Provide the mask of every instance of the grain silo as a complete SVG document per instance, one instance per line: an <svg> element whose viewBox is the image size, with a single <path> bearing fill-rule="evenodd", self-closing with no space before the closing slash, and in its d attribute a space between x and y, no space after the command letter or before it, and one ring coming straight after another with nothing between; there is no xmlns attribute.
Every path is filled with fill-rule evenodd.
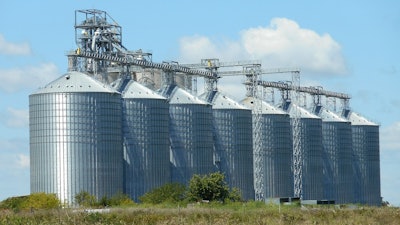
<svg viewBox="0 0 400 225"><path fill-rule="evenodd" d="M334 200L336 204L354 203L354 198L354 176L352 164L353 150L352 145L351 126L350 122L342 118L333 112L320 105L317 105L314 110L315 114L322 118L322 140L323 144L324 180L324 199L330 200Z"/></svg>
<svg viewBox="0 0 400 225"><path fill-rule="evenodd" d="M250 109L245 107L223 94L217 91L210 91L199 96L212 105L213 121L213 131L215 151L215 164L218 170L224 174L227 182L231 188L235 187L240 189L243 199L247 200L254 199L253 170L252 114Z"/></svg>
<svg viewBox="0 0 400 225"><path fill-rule="evenodd" d="M292 138L290 120L289 114L261 100L261 126L262 124L260 143L255 143L253 144L261 146L260 153L261 160L263 163L262 180L263 189L261 193L265 200L269 198L292 197L293 195L293 177L291 168L292 160ZM250 108L254 108L255 100L253 97L246 97L241 103ZM256 173L254 179L260 179Z"/></svg>
<svg viewBox="0 0 400 225"><path fill-rule="evenodd" d="M186 185L194 174L208 174L215 171L213 159L213 148L214 146L212 134L212 108L210 104L192 95L186 91L172 84L173 85L166 85L161 91L162 95L168 98L169 102L169 116L170 114L169 126L171 150L170 152L171 168L171 178L172 182L178 182Z"/></svg>
<svg viewBox="0 0 400 225"><path fill-rule="evenodd" d="M82 191L87 191L98 199L104 196L110 197L123 190L122 135L122 112L121 95L107 85L101 83L82 73L70 72L50 83L29 96L30 134L31 184L31 192L55 193L63 203L73 204L75 195Z"/></svg>
<svg viewBox="0 0 400 225"><path fill-rule="evenodd" d="M299 163L301 176L299 181L296 181L296 175L294 179L295 189L299 188L301 193L299 197L303 200L319 200L323 199L323 163L322 154L323 150L322 143L322 120L318 116L314 115L303 108L296 105L287 100L283 105L283 109L288 112L291 118L293 133L293 145L294 155L297 151L301 155L297 158L302 160L298 162L293 162L294 164ZM299 187L296 187L297 182L299 182ZM294 165L295 167L299 165ZM295 127L297 123L297 127Z"/></svg>
<svg viewBox="0 0 400 225"><path fill-rule="evenodd" d="M148 192L171 181L170 172L169 122L169 106L167 100L160 95L132 80L131 79L122 93L123 101L123 116L124 158L124 193L128 194L131 198L137 201L139 197Z"/></svg>
<svg viewBox="0 0 400 225"><path fill-rule="evenodd" d="M357 203L378 206L380 206L382 201L381 197L380 176L380 167L379 144L379 125L370 121L356 113L345 109L342 115L351 122L352 132L353 151L354 155L353 162L355 177L355 202Z"/></svg>

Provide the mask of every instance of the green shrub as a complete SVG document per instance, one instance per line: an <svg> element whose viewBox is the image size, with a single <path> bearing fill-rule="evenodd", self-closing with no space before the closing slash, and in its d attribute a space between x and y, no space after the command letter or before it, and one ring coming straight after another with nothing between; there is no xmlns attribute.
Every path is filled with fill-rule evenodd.
<svg viewBox="0 0 400 225"><path fill-rule="evenodd" d="M0 207L0 208L13 210L14 212L18 212L22 210L41 209L53 209L61 207L61 203L56 194L51 194L40 192L38 193L33 193L27 196L11 197L1 202Z"/></svg>
<svg viewBox="0 0 400 225"><path fill-rule="evenodd" d="M139 200L143 203L153 204L168 203L176 203L184 200L185 198L186 187L182 184L176 183L168 183L164 185L154 189L140 197L139 196Z"/></svg>
<svg viewBox="0 0 400 225"><path fill-rule="evenodd" d="M206 200L211 201L224 201L229 198L229 188L227 184L224 179L224 175L219 172L215 172L217 173L212 173L208 175L194 175L189 182L188 195L189 200L194 201Z"/></svg>
<svg viewBox="0 0 400 225"><path fill-rule="evenodd" d="M98 205L106 207L106 206L110 206L111 204L111 199L106 196L104 196L99 200Z"/></svg>
<svg viewBox="0 0 400 225"><path fill-rule="evenodd" d="M41 192L37 193L33 193L30 195L28 197L22 204L22 208L25 209L53 209L58 208L62 205L56 194L49 194Z"/></svg>
<svg viewBox="0 0 400 225"><path fill-rule="evenodd" d="M90 194L90 193L86 191L82 191L77 194L76 194L74 198L75 198L75 203L82 207L92 207L98 205L97 201L95 196Z"/></svg>
<svg viewBox="0 0 400 225"><path fill-rule="evenodd" d="M127 195L120 192L120 193L115 194L110 200L109 203L110 206L131 206L135 204L133 200Z"/></svg>
<svg viewBox="0 0 400 225"><path fill-rule="evenodd" d="M131 206L135 204L132 199L129 198L129 196L120 192L116 194L110 198L106 196L103 196L97 203L96 198L94 195L90 195L87 191L82 191L76 195L75 198L75 203L82 207L91 207L100 206L104 207L113 206Z"/></svg>
<svg viewBox="0 0 400 225"><path fill-rule="evenodd" d="M9 209L14 211L15 212L19 212L22 208L22 203L27 200L28 196L19 196L17 197L10 197L2 201L0 205L0 209Z"/></svg>
<svg viewBox="0 0 400 225"><path fill-rule="evenodd" d="M232 188L229 193L229 195L228 199L233 202L236 202L243 201L242 196L240 189L236 188Z"/></svg>

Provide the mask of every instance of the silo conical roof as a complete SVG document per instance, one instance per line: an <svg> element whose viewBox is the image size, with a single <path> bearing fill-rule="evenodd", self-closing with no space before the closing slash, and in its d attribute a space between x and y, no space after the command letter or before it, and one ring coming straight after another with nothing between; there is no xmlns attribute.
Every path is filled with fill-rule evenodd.
<svg viewBox="0 0 400 225"><path fill-rule="evenodd" d="M317 106L316 113L319 117L321 117L324 122L348 122L348 121L340 117L340 116L333 112L325 108L326 107Z"/></svg>
<svg viewBox="0 0 400 225"><path fill-rule="evenodd" d="M166 99L166 98L157 93L142 85L135 81L131 80L127 85L125 89L122 93L123 98L142 99Z"/></svg>
<svg viewBox="0 0 400 225"><path fill-rule="evenodd" d="M264 101L261 101L262 107L262 114L287 114L286 112L276 107L275 107ZM247 107L252 108L254 107L254 97L247 97L241 101L241 105L242 104Z"/></svg>
<svg viewBox="0 0 400 225"><path fill-rule="evenodd" d="M308 111L304 108L297 105L293 103L290 103L290 105L288 109L288 112L291 117L298 115L300 116L300 118L318 119L322 119L321 118L315 115Z"/></svg>
<svg viewBox="0 0 400 225"><path fill-rule="evenodd" d="M34 92L33 94L59 93L68 92L68 93L75 92L93 92L114 93L118 92L109 86L109 85L101 83L101 82L83 73L72 71L74 72L69 72L65 74L60 77Z"/></svg>
<svg viewBox="0 0 400 225"><path fill-rule="evenodd" d="M211 108L216 109L237 109L250 110L250 108L248 108L223 94L221 92L215 91L211 91L213 92L208 92L204 93L201 95L199 97L206 100L207 102L207 98L210 97L209 102L214 106Z"/></svg>
<svg viewBox="0 0 400 225"><path fill-rule="evenodd" d="M375 123L370 121L364 117L359 114L352 111L351 111L348 116L347 119L353 124L351 125L356 125L377 126L379 125Z"/></svg>
<svg viewBox="0 0 400 225"><path fill-rule="evenodd" d="M210 104L200 99L186 91L176 86L175 86L171 93L169 97L169 103L172 104L199 104L208 105Z"/></svg>

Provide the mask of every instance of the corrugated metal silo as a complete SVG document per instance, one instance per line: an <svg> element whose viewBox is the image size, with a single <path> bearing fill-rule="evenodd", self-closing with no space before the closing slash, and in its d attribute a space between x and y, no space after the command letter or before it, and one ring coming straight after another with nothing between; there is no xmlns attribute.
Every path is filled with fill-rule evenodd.
<svg viewBox="0 0 400 225"><path fill-rule="evenodd" d="M293 197L293 176L291 167L292 161L292 135L289 115L285 112L263 101L261 104L262 109L261 113L262 125L262 131L261 143L253 143L256 145L262 145L261 149L264 165L263 177L264 181L262 181L264 190L263 193L265 199L281 197ZM254 97L246 97L241 103L250 108L254 108Z"/></svg>
<svg viewBox="0 0 400 225"><path fill-rule="evenodd" d="M321 106L316 106L314 111L316 115L322 118L322 132L323 150L324 174L324 199L331 200L335 200L336 204L354 203L354 175L352 165L353 161L352 159L353 153L351 131L351 126L350 122L342 118L333 112Z"/></svg>
<svg viewBox="0 0 400 225"><path fill-rule="evenodd" d="M169 120L169 106L167 100L163 97L138 83L134 81L130 81L123 92L123 108L124 162L124 193L128 194L131 198L137 201L139 197L148 192L171 181L170 172Z"/></svg>
<svg viewBox="0 0 400 225"><path fill-rule="evenodd" d="M354 159L353 160L354 170L356 178L355 181L355 199L356 203L378 206L380 206L382 201L381 197L380 176L379 135L379 125L368 120L357 113L345 110L343 116L351 122L352 126L352 135Z"/></svg>
<svg viewBox="0 0 400 225"><path fill-rule="evenodd" d="M122 144L122 107L120 94L109 87L84 74L76 72L70 72L45 86L29 96L31 181L31 193L37 192L56 193L63 203L73 204L75 195L82 191L86 191L95 196L99 199L104 196L111 196L123 190Z"/></svg>
<svg viewBox="0 0 400 225"><path fill-rule="evenodd" d="M296 105L290 102L286 102L283 108L288 112L291 118L292 128L294 130L294 119L299 119L299 130L298 137L295 136L295 131L293 137L293 142L296 143L296 137L298 141L297 143L300 150L302 159L301 164L302 177L301 184L301 200L319 200L323 199L323 161L322 154L323 150L322 143L322 120L318 116L314 115L303 108Z"/></svg>
<svg viewBox="0 0 400 225"><path fill-rule="evenodd" d="M200 174L202 175L211 173L215 171L213 159L213 151L212 122L212 109L210 104L201 100L182 89L174 85L168 85L161 91L162 95L169 99L170 131L170 135L171 149L170 153L171 167L171 178L172 182L177 182L187 184L194 174Z"/></svg>
<svg viewBox="0 0 400 225"><path fill-rule="evenodd" d="M228 97L217 91L209 91L199 97L212 104L213 114L213 131L215 151L215 163L218 170L224 174L227 182L231 188L235 187L240 189L243 198L246 200L254 199L253 170L252 114L250 109L245 107Z"/></svg>

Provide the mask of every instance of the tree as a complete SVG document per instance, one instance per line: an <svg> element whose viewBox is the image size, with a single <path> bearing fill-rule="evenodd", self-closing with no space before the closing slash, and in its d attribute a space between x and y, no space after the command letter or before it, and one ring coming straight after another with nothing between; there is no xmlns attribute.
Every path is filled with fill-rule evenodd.
<svg viewBox="0 0 400 225"><path fill-rule="evenodd" d="M176 203L181 201L185 199L185 195L186 189L185 185L177 183L168 183L164 185L154 189L140 197L139 196L139 200L143 203L155 204L166 203L166 202L171 203Z"/></svg>
<svg viewBox="0 0 400 225"><path fill-rule="evenodd" d="M215 172L217 173L212 173L208 175L194 175L189 182L188 195L189 200L194 201L206 200L213 201L224 201L229 198L230 193L229 188L227 184L224 179L224 175L219 172Z"/></svg>

